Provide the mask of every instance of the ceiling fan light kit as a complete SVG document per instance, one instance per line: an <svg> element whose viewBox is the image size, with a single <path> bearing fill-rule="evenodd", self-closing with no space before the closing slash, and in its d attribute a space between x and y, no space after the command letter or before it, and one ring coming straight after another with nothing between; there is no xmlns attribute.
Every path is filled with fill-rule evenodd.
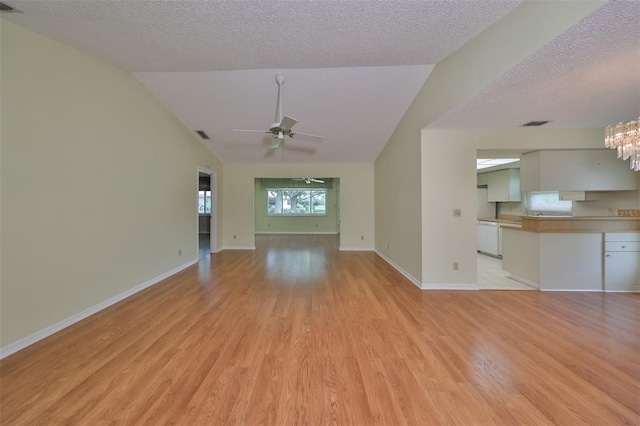
<svg viewBox="0 0 640 426"><path fill-rule="evenodd" d="M285 136L292 138L294 138L294 134L297 139L307 139L307 140L320 142L324 139L322 136L300 133L295 133L290 129L298 122L293 118L285 115L283 118L281 115L281 88L285 81L285 77L279 73L275 78L278 88L276 117L277 121L271 125L268 131L251 130L233 129L233 131L250 132L257 133L272 134L275 136L271 142L269 149L275 149L279 147L284 140Z"/></svg>

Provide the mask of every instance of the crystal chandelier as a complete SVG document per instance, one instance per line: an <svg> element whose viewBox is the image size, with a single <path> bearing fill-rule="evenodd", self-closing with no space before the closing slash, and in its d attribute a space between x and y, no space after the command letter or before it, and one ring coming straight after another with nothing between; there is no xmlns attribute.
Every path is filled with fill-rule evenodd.
<svg viewBox="0 0 640 426"><path fill-rule="evenodd" d="M611 149L616 149L618 158L624 160L630 159L630 168L635 171L640 171L640 116L637 120L633 120L627 123L621 122L615 125L608 125L605 129L605 146Z"/></svg>

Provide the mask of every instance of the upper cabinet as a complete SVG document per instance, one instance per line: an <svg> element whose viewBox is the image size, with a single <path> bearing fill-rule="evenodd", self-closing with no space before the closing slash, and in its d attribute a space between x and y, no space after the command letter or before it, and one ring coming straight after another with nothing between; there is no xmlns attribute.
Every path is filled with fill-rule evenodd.
<svg viewBox="0 0 640 426"><path fill-rule="evenodd" d="M520 178L520 169L506 169L503 170L487 173L488 197L488 202L506 202L521 201Z"/></svg>
<svg viewBox="0 0 640 426"><path fill-rule="evenodd" d="M522 155L520 164L521 178L521 188L522 192L537 191L611 191L638 190L638 174L629 169L628 161L617 160L615 151L604 149L602 150L566 150L538 151Z"/></svg>

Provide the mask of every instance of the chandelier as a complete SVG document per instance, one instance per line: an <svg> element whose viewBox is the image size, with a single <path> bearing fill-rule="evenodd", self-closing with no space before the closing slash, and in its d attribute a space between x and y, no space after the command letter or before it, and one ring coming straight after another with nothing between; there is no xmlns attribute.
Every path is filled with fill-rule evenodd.
<svg viewBox="0 0 640 426"><path fill-rule="evenodd" d="M622 122L614 125L608 125L605 129L605 146L611 149L616 149L618 158L624 160L630 159L630 168L635 171L640 171L640 116L637 120L633 120L626 123Z"/></svg>

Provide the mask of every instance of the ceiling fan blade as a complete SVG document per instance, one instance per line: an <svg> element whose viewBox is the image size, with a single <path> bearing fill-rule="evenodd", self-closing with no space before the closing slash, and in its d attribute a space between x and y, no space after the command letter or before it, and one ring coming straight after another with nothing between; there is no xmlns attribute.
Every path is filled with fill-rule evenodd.
<svg viewBox="0 0 640 426"><path fill-rule="evenodd" d="M310 181L318 183L324 183L324 181L322 180L311 178L310 177Z"/></svg>
<svg viewBox="0 0 640 426"><path fill-rule="evenodd" d="M298 121L288 116L284 116L281 121L279 126L281 129L290 130L297 122Z"/></svg>
<svg viewBox="0 0 640 426"><path fill-rule="evenodd" d="M290 133L289 135L291 138L309 140L309 141L320 142L324 140L324 137L315 135L300 133Z"/></svg>
<svg viewBox="0 0 640 426"><path fill-rule="evenodd" d="M269 148L271 149L275 149L279 147L282 140L282 139L275 137L272 141Z"/></svg>

